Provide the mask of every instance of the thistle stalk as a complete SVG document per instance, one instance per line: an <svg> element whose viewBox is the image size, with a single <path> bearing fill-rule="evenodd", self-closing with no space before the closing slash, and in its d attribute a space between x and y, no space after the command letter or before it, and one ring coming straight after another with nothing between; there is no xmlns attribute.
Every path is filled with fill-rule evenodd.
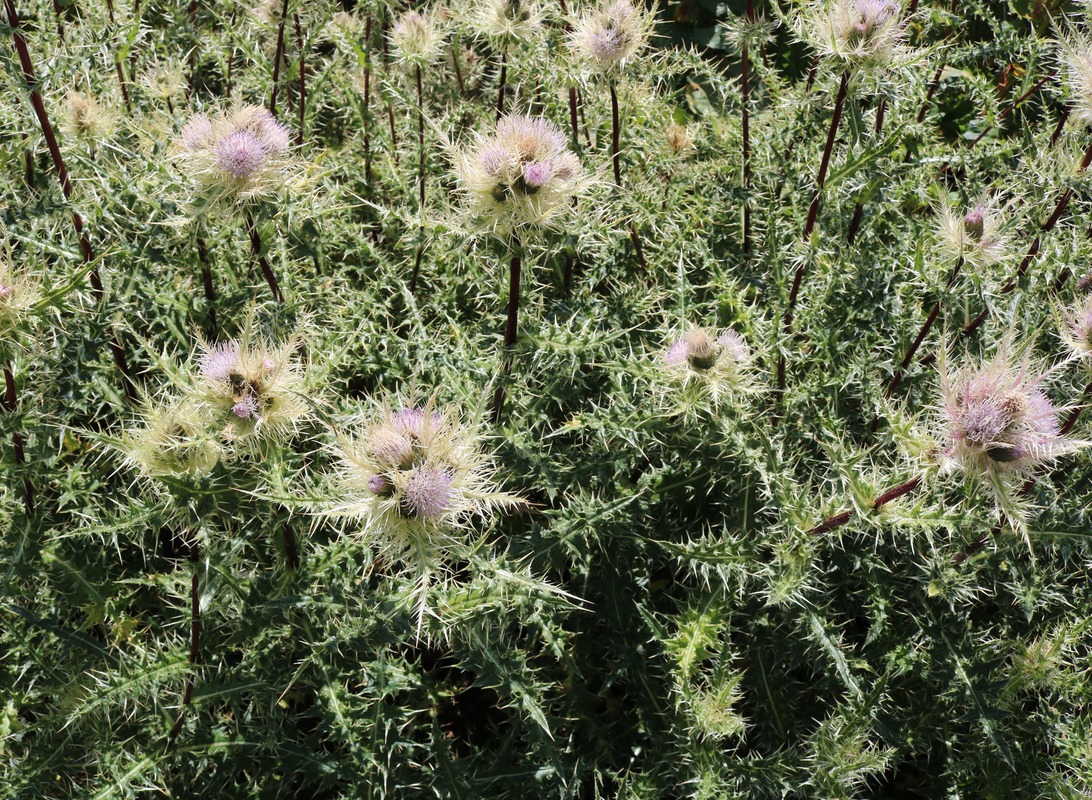
<svg viewBox="0 0 1092 800"><path fill-rule="evenodd" d="M997 121L999 123L1005 119L1021 104L1040 89L1044 85L1050 80L1057 75L1057 69L1053 69L1030 88L1015 99L999 114ZM988 125L970 142L969 146L974 147L990 131L996 126Z"/></svg>
<svg viewBox="0 0 1092 800"><path fill-rule="evenodd" d="M620 151L620 116L618 99L615 82L610 81L609 88L612 116L612 136L611 140L613 169L615 185L621 190L622 186ZM638 263L642 270L647 269L647 263L644 257L642 243L634 223L631 219L628 226L630 237Z"/></svg>
<svg viewBox="0 0 1092 800"><path fill-rule="evenodd" d="M131 102L128 92L127 83L122 62L120 55L117 51L117 39L116 34L112 34L112 44L115 51L114 55L115 69L117 75L119 87L127 113L132 114ZM107 0L107 8L109 22L112 28L115 23L114 13L112 0Z"/></svg>
<svg viewBox="0 0 1092 800"><path fill-rule="evenodd" d="M364 88L363 107L363 138L365 169L365 183L371 187L372 179L371 150L370 143L370 100L372 28L372 15L368 13L365 24L365 38Z"/></svg>
<svg viewBox="0 0 1092 800"><path fill-rule="evenodd" d="M269 109L271 114L276 114L276 109L281 62L284 57L285 43L285 27L288 9L288 0L282 0L281 13L278 26L277 40L274 59Z"/></svg>
<svg viewBox="0 0 1092 800"><path fill-rule="evenodd" d="M872 506L872 511L877 511L886 505L916 490L922 484L922 475L918 475L887 490L877 497ZM850 510L845 510L829 517L819 524L808 530L807 533L814 535L825 533L848 524L854 518L854 512Z"/></svg>
<svg viewBox="0 0 1092 800"><path fill-rule="evenodd" d="M513 245L509 271L509 286L505 332L503 343L500 378L494 396L492 415L493 422L498 425L502 416L505 399L505 383L511 371L511 348L516 343L518 334L518 311L520 299L520 285L522 261L518 239Z"/></svg>
<svg viewBox="0 0 1092 800"><path fill-rule="evenodd" d="M418 192L420 221L419 232L421 239L417 245L413 270L410 283L410 291L415 293L423 255L424 220L426 191L425 158L425 124L422 73L421 67L418 63L415 68L415 76L417 100L418 122Z"/></svg>
<svg viewBox="0 0 1092 800"><path fill-rule="evenodd" d="M62 155L37 82L27 43L22 33L20 22L13 0L5 0L5 9L24 79L30 91L31 104L46 142L65 200L71 203L74 189ZM100 305L105 301L105 293L88 232L85 228L83 218L77 210L72 209L73 227L78 237L81 256L84 264L89 266L89 278L95 300ZM108 342L115 364L122 376L123 388L128 399L133 400L136 396L136 389L131 377L125 353L112 326L108 327Z"/></svg>
<svg viewBox="0 0 1092 800"><path fill-rule="evenodd" d="M890 399L900 383L905 371L910 365L920 346L938 318L941 308L941 300L938 298L910 347L892 377L885 392L885 398ZM956 264L945 286L945 291L949 290L960 273L964 261L960 259Z"/></svg>
<svg viewBox="0 0 1092 800"><path fill-rule="evenodd" d="M855 204L854 211L847 234L847 243L852 244L856 237L863 214L863 205L860 201ZM885 116L886 104L886 98L881 97L876 105L875 134L877 138L882 134Z"/></svg>
<svg viewBox="0 0 1092 800"><path fill-rule="evenodd" d="M507 43L503 43L501 51L501 57L499 79L499 86L496 107L496 117L498 121L503 116L504 112L507 71Z"/></svg>
<svg viewBox="0 0 1092 800"><path fill-rule="evenodd" d="M850 77L850 70L843 72L825 145L816 179L816 184L803 235L805 241L809 240L814 230L820 208L822 192L843 110ZM783 332L786 337L791 334L795 307L806 269L807 261L800 263L795 272L786 311L783 318ZM785 357L783 351L778 357L776 372L776 397L780 398L786 388Z"/></svg>
<svg viewBox="0 0 1092 800"><path fill-rule="evenodd" d="M196 246L201 268L201 275L203 288L208 310L210 340L218 339L218 327L216 309L216 297L207 244L203 238L199 235L196 239Z"/></svg>
<svg viewBox="0 0 1092 800"><path fill-rule="evenodd" d="M277 302L283 304L284 297L275 274L267 258L264 254L262 241L251 212L249 210L245 212L245 223L253 254L274 297Z"/></svg>

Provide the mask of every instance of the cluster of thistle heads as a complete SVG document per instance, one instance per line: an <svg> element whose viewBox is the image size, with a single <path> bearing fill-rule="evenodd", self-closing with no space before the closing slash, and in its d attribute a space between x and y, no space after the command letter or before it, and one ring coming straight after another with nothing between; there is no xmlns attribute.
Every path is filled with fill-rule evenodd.
<svg viewBox="0 0 1092 800"><path fill-rule="evenodd" d="M308 410L303 392L305 372L300 360L297 340L277 345L245 335L239 339L216 344L203 342L194 368L177 381L179 390L165 400L146 404L144 424L130 431L122 451L145 476L162 479L200 479L209 475L226 456L259 452L266 442L279 443L291 435Z"/></svg>
<svg viewBox="0 0 1092 800"><path fill-rule="evenodd" d="M384 531L384 551L392 561L412 556L422 565L455 546L447 536L473 514L485 513L515 502L491 483L492 470L470 427L430 406L383 406L380 418L357 435L340 437L338 491L348 496L330 513L357 521L366 535ZM131 434L127 451L133 461L151 476L200 476L211 472L227 453L245 451L266 440L283 440L307 412L296 341L278 346L245 340L203 345L197 365L178 397L148 410L146 427ZM978 366L940 372L940 455L944 466L986 476L995 487L1032 474L1037 467L1084 444L1066 437L1057 408L1044 392L1052 371L1036 370L1028 358L1015 360L1006 352ZM510 112L453 154L454 177L473 230L513 241L555 229L572 211L591 178L560 127L545 117ZM230 110L193 114L176 141L176 158L208 198L244 203L282 188L293 167L290 131L262 106L237 105ZM894 0L839 0L815 3L792 21L801 38L849 73L874 73L917 57L906 44L906 19L902 5ZM738 331L692 326L656 356L665 378L718 404L724 399L758 388L751 350ZM607 0L568 20L567 47L573 64L612 83L647 48L653 17L629 0ZM1013 254L1002 199L992 194L963 209L943 198L937 209L939 248L955 263L988 269ZM405 12L389 30L397 61L420 70L439 59L450 19L436 7ZM467 21L481 35L504 49L532 38L544 12L536 0L482 0ZM1077 33L1062 43L1061 60L1078 122L1092 120L1092 41ZM1063 336L1075 359L1092 355L1092 299L1062 313ZM34 289L0 264L0 326L34 301ZM109 114L87 97L73 93L68 102L71 124L82 130L104 130ZM667 142L678 153L689 147L686 129L676 125L667 131ZM163 93L176 95L170 75L165 75Z"/></svg>

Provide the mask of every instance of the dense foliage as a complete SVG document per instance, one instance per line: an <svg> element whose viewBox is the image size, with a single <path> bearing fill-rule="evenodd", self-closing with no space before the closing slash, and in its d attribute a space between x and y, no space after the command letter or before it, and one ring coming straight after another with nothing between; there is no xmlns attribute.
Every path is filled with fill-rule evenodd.
<svg viewBox="0 0 1092 800"><path fill-rule="evenodd" d="M453 0L450 5L278 0L261 4L178 0L5 0L0 39L0 360L6 377L0 440L0 797L1080 798L1092 795L1092 588L1089 584L1092 486L1086 387L1090 379L1092 33L1079 2L895 0L588 2Z"/></svg>

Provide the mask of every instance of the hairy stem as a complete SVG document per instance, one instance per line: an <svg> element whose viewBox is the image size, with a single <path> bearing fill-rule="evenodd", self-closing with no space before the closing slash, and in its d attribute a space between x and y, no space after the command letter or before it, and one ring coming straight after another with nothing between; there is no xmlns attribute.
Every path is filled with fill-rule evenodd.
<svg viewBox="0 0 1092 800"><path fill-rule="evenodd" d="M856 237L863 214L863 204L858 201L855 205L854 211L847 234L847 243L852 244ZM886 106L886 98L881 97L876 105L875 134L877 138L882 134L885 116Z"/></svg>
<svg viewBox="0 0 1092 800"><path fill-rule="evenodd" d="M750 110L749 98L750 94L749 78L750 66L749 45L745 42L742 47L741 60L742 138L742 171L744 194L743 219L743 252L749 254L751 250L751 210L750 203L751 173ZM747 0L745 13L747 20L753 20L754 16L753 0Z"/></svg>
<svg viewBox="0 0 1092 800"><path fill-rule="evenodd" d="M218 338L218 328L216 306L216 295L207 244L202 236L198 236L195 241L199 260L201 264L201 271L202 283L208 311L210 339L214 340Z"/></svg>
<svg viewBox="0 0 1092 800"><path fill-rule="evenodd" d="M1008 117L1016 108L1037 91L1057 74L1057 69L1051 71L1037 82L1030 88L1010 103L999 115L997 121L999 123ZM987 125L970 143L969 147L974 147L989 131L993 129L994 125Z"/></svg>
<svg viewBox="0 0 1092 800"><path fill-rule="evenodd" d="M905 370L909 367L916 353L938 318L941 308L941 302L938 298L910 347L904 356L899 366L895 371L885 393L885 397L889 399L893 394L900 383ZM962 257L957 262L945 286L945 292L949 290L960 273L963 263Z"/></svg>
<svg viewBox="0 0 1092 800"><path fill-rule="evenodd" d="M284 57L285 41L285 28L288 12L288 0L282 0L281 12L279 21L272 76L272 85L269 104L269 110L271 114L275 114L276 110L281 62Z"/></svg>
<svg viewBox="0 0 1092 800"><path fill-rule="evenodd" d="M495 424L500 422L502 416L505 399L505 383L511 371L511 348L517 340L518 332L518 312L520 297L520 286L522 261L519 250L515 249L511 257L509 275L509 287L506 323L503 346L501 373L494 396L492 418Z"/></svg>
<svg viewBox="0 0 1092 800"><path fill-rule="evenodd" d="M922 484L922 476L918 475L904 482L885 491L877 497L872 506L873 511L877 511L886 505L916 490ZM831 516L807 531L811 534L822 534L843 526L853 519L855 513L851 510L847 510Z"/></svg>
<svg viewBox="0 0 1092 800"><path fill-rule="evenodd" d="M502 46L499 79L499 86L496 107L496 116L498 121L504 113L507 72L507 48L506 43Z"/></svg>
<svg viewBox="0 0 1092 800"><path fill-rule="evenodd" d="M264 255L262 241L251 212L247 211L245 217L245 223L253 254L275 299L279 303L284 303L284 297L279 285L278 281L266 256Z"/></svg>

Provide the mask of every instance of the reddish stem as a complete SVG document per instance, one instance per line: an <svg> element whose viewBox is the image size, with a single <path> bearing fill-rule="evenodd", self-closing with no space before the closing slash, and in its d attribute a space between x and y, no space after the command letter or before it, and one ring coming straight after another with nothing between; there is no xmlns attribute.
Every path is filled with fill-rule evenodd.
<svg viewBox="0 0 1092 800"><path fill-rule="evenodd" d="M276 109L281 62L284 56L285 42L285 27L288 10L288 0L282 0L281 13L279 22L272 77L272 85L269 106L270 113L275 115Z"/></svg>
<svg viewBox="0 0 1092 800"><path fill-rule="evenodd" d="M44 137L66 201L71 202L74 192L73 186L40 92L26 41L21 31L20 22L13 0L5 0L5 6L23 76L30 90L30 100ZM95 300L101 304L106 297L98 268L94 263L95 258L92 246L81 215L73 208L72 213L73 226L78 237L82 261L89 266L89 278ZM131 400L136 398L135 386L132 381L126 357L114 330L110 326L108 334L108 342L115 364L121 373L126 396Z"/></svg>

